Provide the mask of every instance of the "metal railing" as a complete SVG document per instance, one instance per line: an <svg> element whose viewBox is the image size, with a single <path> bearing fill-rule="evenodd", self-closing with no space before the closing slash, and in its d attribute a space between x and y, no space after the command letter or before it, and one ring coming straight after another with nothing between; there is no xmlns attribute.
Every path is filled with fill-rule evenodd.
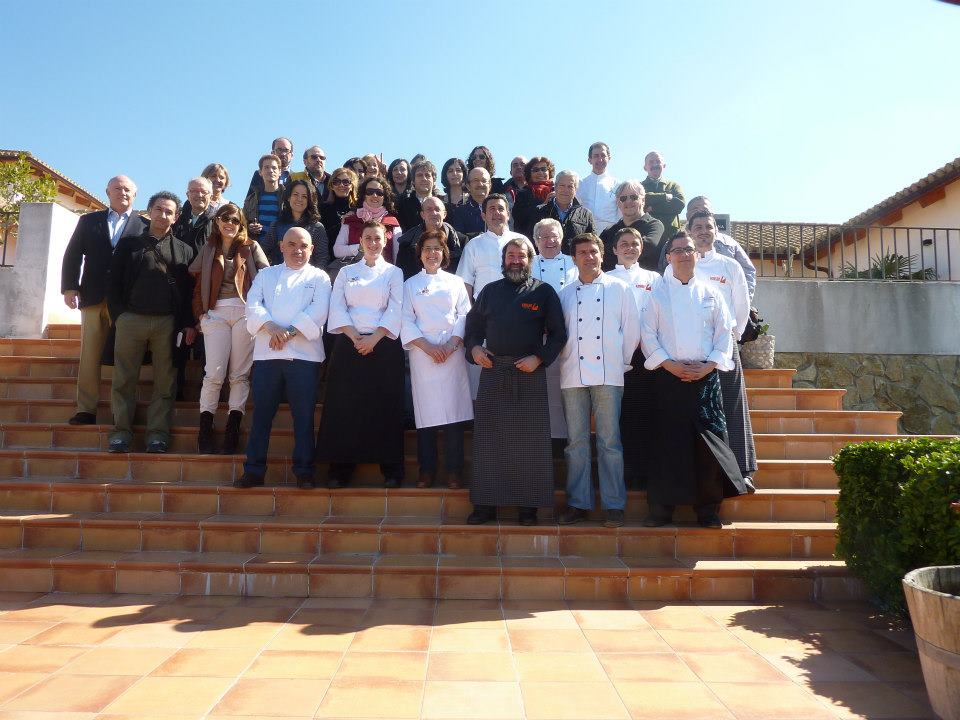
<svg viewBox="0 0 960 720"><path fill-rule="evenodd" d="M840 280L888 280L910 282L937 280L960 282L960 228L893 227L828 224L733 222L730 233L747 251L757 267L759 277Z"/></svg>
<svg viewBox="0 0 960 720"><path fill-rule="evenodd" d="M10 241L16 237L18 223L19 211L14 212L6 211L0 211L0 267L8 267L12 266L12 262L8 265L8 252Z"/></svg>

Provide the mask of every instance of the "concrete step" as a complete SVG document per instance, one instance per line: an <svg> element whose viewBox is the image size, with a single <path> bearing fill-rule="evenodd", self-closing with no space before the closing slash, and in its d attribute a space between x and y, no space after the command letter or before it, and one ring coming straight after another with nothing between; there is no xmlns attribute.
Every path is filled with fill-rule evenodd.
<svg viewBox="0 0 960 720"><path fill-rule="evenodd" d="M0 449L78 449L104 452L109 446L110 425L86 425L76 426L63 423L48 424L38 423L1 423L0 428ZM755 434L757 457L763 459L826 459L831 457L842 447L848 444L873 440L892 440L909 437L892 434L841 434L783 433L779 434ZM196 452L198 428L178 426L171 429L170 451L180 453ZM293 451L293 430L289 428L274 428L271 433L270 448L272 453L287 454ZM405 452L411 456L416 456L416 431L409 430L404 433ZM144 427L135 425L132 447L136 450L144 447ZM472 450L472 430L465 431L465 454L468 458ZM245 446L247 433L244 429L240 434L241 450Z"/></svg>
<svg viewBox="0 0 960 720"><path fill-rule="evenodd" d="M181 483L188 485L230 484L243 473L243 455L200 455L174 452L160 455L133 452L122 456L101 451L0 449L0 478L33 480L44 479L90 482L127 481L141 483ZM754 478L757 488L825 490L835 489L837 480L830 460L761 460ZM272 455L269 460L265 483L270 487L295 485L288 455ZM376 464L359 464L351 482L355 487L382 488L383 478ZM412 485L418 471L416 458L406 457L407 485ZM565 479L563 462L558 460L555 464L556 483L561 487ZM321 465L318 469L318 479L325 485L326 469ZM445 481L442 471L437 481L441 486ZM467 457L467 472L471 460Z"/></svg>
<svg viewBox="0 0 960 720"><path fill-rule="evenodd" d="M116 481L94 482L75 479L11 479L0 481L0 512L73 513L162 513L203 512L213 515L245 516L282 515L308 515L320 518L343 516L425 517L447 520L465 518L471 510L468 490L402 488L394 490L371 487L356 487L334 490L321 489L303 490L290 486L274 486L239 490L229 485L190 485ZM836 489L760 489L756 493L723 501L721 517L726 520L772 522L776 521L827 522L835 519ZM627 494L626 518L640 520L647 515L646 492L631 489ZM687 508L677 510L676 518L693 521L694 516ZM562 508L566 499L562 489L556 489L555 508ZM602 520L602 512L592 513L594 520ZM552 511L544 511L544 518L553 517Z"/></svg>
<svg viewBox="0 0 960 720"><path fill-rule="evenodd" d="M751 410L754 433L847 433L896 434L900 412L874 411L814 410ZM75 412L75 399L23 399L0 399L0 422L39 423L63 423ZM196 427L199 423L200 409L196 402L184 401L175 403L172 421L174 426ZM274 421L274 428L288 428L293 427L288 405L283 404ZM98 405L97 418L99 424L110 424L112 420L110 402L103 400ZM221 403L216 413L215 426L221 430L225 424L228 410L226 403ZM136 421L144 424L149 401L138 401ZM243 424L248 429L251 419L252 403L248 403ZM315 420L319 422L322 407L319 403Z"/></svg>
<svg viewBox="0 0 960 720"><path fill-rule="evenodd" d="M676 560L662 558L576 557L527 557L353 554L275 554L168 551L152 552L41 550L0 553L0 589L97 593L168 593L186 595L283 596L476 599L611 600L845 600L864 597L862 586L850 576L841 562L826 560L723 560L693 557Z"/></svg>

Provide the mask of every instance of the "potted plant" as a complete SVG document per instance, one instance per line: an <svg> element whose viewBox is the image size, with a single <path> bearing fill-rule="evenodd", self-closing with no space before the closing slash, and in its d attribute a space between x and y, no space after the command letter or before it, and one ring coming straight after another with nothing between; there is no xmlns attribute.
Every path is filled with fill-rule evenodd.
<svg viewBox="0 0 960 720"><path fill-rule="evenodd" d="M743 367L753 369L770 369L774 367L775 342L775 336L769 333L770 327L759 314L756 308L751 308L749 321L744 332L744 338L752 338L741 343L740 354Z"/></svg>

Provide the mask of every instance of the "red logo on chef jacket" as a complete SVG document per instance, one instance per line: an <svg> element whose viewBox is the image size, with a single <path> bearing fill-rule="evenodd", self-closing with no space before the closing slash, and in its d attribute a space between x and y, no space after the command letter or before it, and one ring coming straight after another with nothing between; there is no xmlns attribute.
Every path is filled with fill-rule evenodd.
<svg viewBox="0 0 960 720"><path fill-rule="evenodd" d="M721 284L726 284L727 280L724 276L718 275L716 276L711 276L710 279Z"/></svg>
<svg viewBox="0 0 960 720"><path fill-rule="evenodd" d="M652 285L650 284L637 283L635 286L638 290L639 289L647 291L651 291L652 289Z"/></svg>
<svg viewBox="0 0 960 720"><path fill-rule="evenodd" d="M521 307L524 309L533 311L535 312L540 310L540 305L533 303L521 303Z"/></svg>

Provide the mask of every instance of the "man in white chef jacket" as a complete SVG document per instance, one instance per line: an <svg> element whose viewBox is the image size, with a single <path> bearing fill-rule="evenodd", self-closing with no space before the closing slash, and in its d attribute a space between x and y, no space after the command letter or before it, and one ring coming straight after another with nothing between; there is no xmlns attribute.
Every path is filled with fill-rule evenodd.
<svg viewBox="0 0 960 720"><path fill-rule="evenodd" d="M615 190L619 182L615 177L607 172L607 166L611 158L609 146L603 142L595 142L588 148L588 161L593 171L581 180L576 192L577 199L593 213L595 230L598 235L620 219L620 213L616 201Z"/></svg>
<svg viewBox="0 0 960 720"><path fill-rule="evenodd" d="M509 230L510 213L508 200L505 195L498 193L488 194L481 206L484 220L487 230L470 240L463 249L456 274L463 279L471 299L475 301L483 288L489 283L502 279L502 265L503 249L511 239L526 238L518 233ZM480 365L468 364L468 372L470 377L471 397L475 400L479 383Z"/></svg>
<svg viewBox="0 0 960 720"><path fill-rule="evenodd" d="M325 358L322 337L323 326L327 319L331 294L329 275L308 263L313 248L310 233L295 226L285 233L281 242L282 264L266 268L257 273L247 297L247 327L254 339L253 367L251 381L254 410L246 451L243 475L234 482L235 487L263 486L272 423L280 402L285 397L290 406L294 429L292 468L298 487L314 487L314 423L319 367Z"/></svg>
<svg viewBox="0 0 960 720"><path fill-rule="evenodd" d="M593 506L590 445L591 410L595 420L601 505L605 512L604 526L617 528L623 524L626 495L623 477L623 453L619 425L624 376L640 340L640 321L632 291L625 283L602 272L603 242L594 233L584 233L571 240L571 252L578 270L578 279L559 293L568 333L567 342L560 356L562 393L569 438L567 449L567 506L558 517L559 524L572 524L586 519Z"/></svg>

